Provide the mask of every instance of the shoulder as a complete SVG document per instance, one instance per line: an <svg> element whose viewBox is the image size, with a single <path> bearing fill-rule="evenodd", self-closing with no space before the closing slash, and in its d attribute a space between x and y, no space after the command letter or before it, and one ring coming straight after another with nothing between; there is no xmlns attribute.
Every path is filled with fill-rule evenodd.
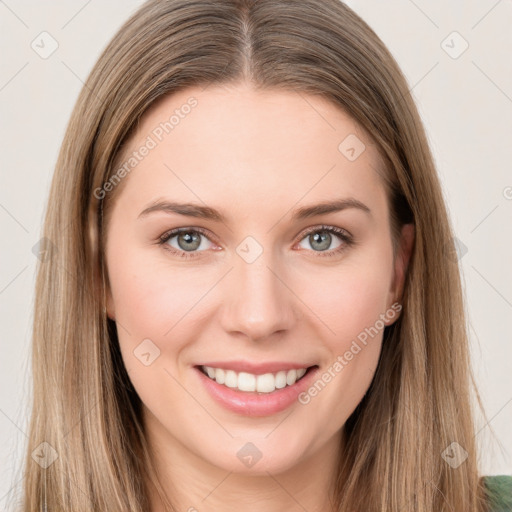
<svg viewBox="0 0 512 512"><path fill-rule="evenodd" d="M482 477L482 481L485 487L487 498L490 508L490 512L512 512L512 476L506 475L499 475L497 476L486 476Z"/></svg>

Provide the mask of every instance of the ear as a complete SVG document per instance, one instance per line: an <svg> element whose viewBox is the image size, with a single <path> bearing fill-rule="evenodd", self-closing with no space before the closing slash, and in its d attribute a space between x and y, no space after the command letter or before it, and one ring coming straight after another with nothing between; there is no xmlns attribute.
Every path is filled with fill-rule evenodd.
<svg viewBox="0 0 512 512"><path fill-rule="evenodd" d="M109 283L105 283L106 291L105 289L106 303L106 310L107 315L111 320L115 320L115 312L114 303Z"/></svg>
<svg viewBox="0 0 512 512"><path fill-rule="evenodd" d="M404 288L405 278L407 274L407 270L415 240L415 227L413 223L402 225L400 238L394 264L394 275L389 294L388 310L395 302L401 302Z"/></svg>

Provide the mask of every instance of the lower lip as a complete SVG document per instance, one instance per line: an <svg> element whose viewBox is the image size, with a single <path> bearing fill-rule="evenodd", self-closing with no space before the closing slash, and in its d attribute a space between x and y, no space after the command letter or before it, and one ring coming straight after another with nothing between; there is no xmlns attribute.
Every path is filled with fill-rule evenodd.
<svg viewBox="0 0 512 512"><path fill-rule="evenodd" d="M239 414L255 417L266 416L280 412L291 406L297 399L298 395L306 390L310 385L319 369L318 367L313 367L298 381L294 384L281 389L277 389L273 392L269 393L245 392L219 384L214 380L205 375L197 366L193 369L198 373L201 380L206 389L214 400L229 410Z"/></svg>

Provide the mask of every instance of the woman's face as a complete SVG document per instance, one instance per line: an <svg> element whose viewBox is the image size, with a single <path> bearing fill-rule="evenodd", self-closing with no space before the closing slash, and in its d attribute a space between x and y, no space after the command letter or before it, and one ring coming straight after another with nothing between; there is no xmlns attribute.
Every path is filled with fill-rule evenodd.
<svg viewBox="0 0 512 512"><path fill-rule="evenodd" d="M258 92L244 85L229 87L188 88L159 102L146 114L125 150L118 177L124 183L104 185L104 195L121 185L108 226L106 252L109 280L108 315L115 320L124 363L144 406L144 420L148 434L160 452L180 453L227 471L260 473L284 471L336 446L343 425L367 391L378 362L384 326L397 320L399 307L392 307L399 295L406 259L393 257L388 205L382 178L383 168L376 148L350 117L322 98L290 92ZM209 365L212 379L200 369Z"/></svg>

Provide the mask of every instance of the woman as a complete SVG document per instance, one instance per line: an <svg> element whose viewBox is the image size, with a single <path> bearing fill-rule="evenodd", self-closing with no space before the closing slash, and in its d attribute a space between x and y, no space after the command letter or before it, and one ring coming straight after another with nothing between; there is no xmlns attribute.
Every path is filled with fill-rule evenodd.
<svg viewBox="0 0 512 512"><path fill-rule="evenodd" d="M424 130L402 73L380 39L351 9L336 0L306 2L151 0L123 26L101 56L80 95L65 136L51 188L44 230L50 255L39 268L35 304L33 368L35 397L31 425L23 510L168 510L477 511L489 510L489 492L478 474L470 401L470 371L460 283L449 220Z"/></svg>

